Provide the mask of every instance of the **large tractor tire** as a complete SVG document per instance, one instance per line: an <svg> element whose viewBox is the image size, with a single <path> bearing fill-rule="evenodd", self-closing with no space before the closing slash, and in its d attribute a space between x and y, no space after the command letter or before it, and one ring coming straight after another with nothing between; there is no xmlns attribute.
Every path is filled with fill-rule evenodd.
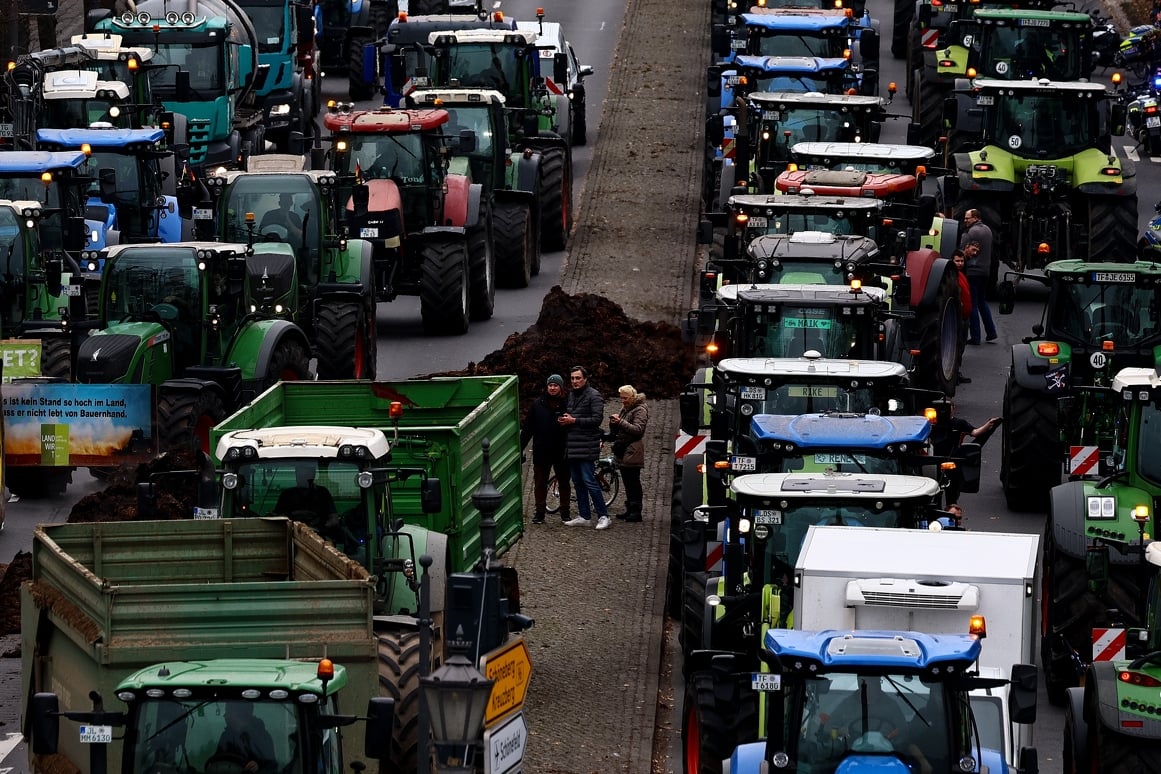
<svg viewBox="0 0 1161 774"><path fill-rule="evenodd" d="M428 670L421 670L419 649L420 639L419 630L402 629L377 631L379 670L379 682L382 693L394 699L394 720L390 762L381 762L381 771L416 771L420 752L418 720L420 700L420 677L422 672L431 670L432 664L428 664ZM432 652L437 648L433 637Z"/></svg>
<svg viewBox="0 0 1161 774"><path fill-rule="evenodd" d="M374 84L368 84L363 81L363 54L364 46L374 43L372 39L364 35L353 35L348 39L346 53L349 97L352 102L356 102L371 99L374 93Z"/></svg>
<svg viewBox="0 0 1161 774"><path fill-rule="evenodd" d="M687 682L682 713L683 767L685 774L722 774L722 760L729 758L736 746L757 740L759 728L757 698L753 691L733 683L728 696L723 696L726 687L715 684L712 672L699 672L690 676Z"/></svg>
<svg viewBox="0 0 1161 774"><path fill-rule="evenodd" d="M210 453L209 443L210 429L226 416L226 410L220 395L211 389L196 390L172 390L160 391L157 400L157 425L161 452L190 450Z"/></svg>
<svg viewBox="0 0 1161 774"><path fill-rule="evenodd" d="M567 150L560 147L551 147L545 149L542 155L540 187L541 195L541 246L543 250L556 251L565 249L572 224L572 170Z"/></svg>
<svg viewBox="0 0 1161 774"><path fill-rule="evenodd" d="M1137 225L1137 198L1136 193L1120 197L1103 196L1090 198L1088 206L1090 261L1125 261L1127 256L1135 255L1138 234Z"/></svg>
<svg viewBox="0 0 1161 774"><path fill-rule="evenodd" d="M913 121L920 126L919 145L934 147L940 137L945 90L923 78L924 69L920 65L912 74L911 96L913 107Z"/></svg>
<svg viewBox="0 0 1161 774"><path fill-rule="evenodd" d="M1041 661L1047 695L1051 703L1060 706L1064 704L1067 689L1078 685L1078 677L1072 651L1086 655L1091 652L1091 630L1094 625L1100 625L1107 617L1102 605L1088 589L1088 579L1083 560L1063 554L1052 539L1050 519L1045 540L1043 576L1042 607Z"/></svg>
<svg viewBox="0 0 1161 774"><path fill-rule="evenodd" d="M317 370L319 379L374 379L376 375L376 347L375 324L373 320L368 320L361 303L351 301L322 303L315 326L315 345L317 357Z"/></svg>
<svg viewBox="0 0 1161 774"><path fill-rule="evenodd" d="M906 59L908 54L908 46L911 23L914 17L915 7L914 0L894 0L891 51L893 57L897 59Z"/></svg>
<svg viewBox="0 0 1161 774"><path fill-rule="evenodd" d="M675 470L671 508L671 526L669 540L669 554L667 574L666 613L671 620L680 621L682 610L682 584L684 548L682 533L684 523L687 517L682 502L682 485L680 469Z"/></svg>
<svg viewBox="0 0 1161 774"><path fill-rule="evenodd" d="M708 577L708 573L687 570L683 573L682 588L682 610L679 640L683 657L688 657L690 653L703 647L704 623Z"/></svg>
<svg viewBox="0 0 1161 774"><path fill-rule="evenodd" d="M498 283L505 287L524 288L530 284L535 251L539 252L539 246L534 239L534 229L530 204L519 202L497 203L493 210L493 221L496 271Z"/></svg>
<svg viewBox="0 0 1161 774"><path fill-rule="evenodd" d="M467 246L465 241L437 241L424 244L422 252L420 299L424 331L429 335L461 335L467 333L469 322L469 279Z"/></svg>
<svg viewBox="0 0 1161 774"><path fill-rule="evenodd" d="M1009 374L1003 402L1002 451L1000 477L1008 508L1019 511L1044 511L1050 489L1060 482L1062 465L1060 460L1057 401L1048 395L1022 386Z"/></svg>
<svg viewBox="0 0 1161 774"><path fill-rule="evenodd" d="M1126 735L1104 726L1094 716L1089 736L1091 741L1090 759L1093 772L1115 772L1119 774L1158 774L1161 770L1161 740ZM1079 769L1079 771L1089 771L1089 769Z"/></svg>
<svg viewBox="0 0 1161 774"><path fill-rule="evenodd" d="M493 316L495 305L496 277L496 259L494 249L493 228L491 216L489 215L475 227L469 229L467 237L468 249L469 293L470 319L474 321L486 321Z"/></svg>
<svg viewBox="0 0 1161 774"><path fill-rule="evenodd" d="M587 145L587 109L584 89L580 88L574 92L574 98L572 102L572 115L570 144L578 147Z"/></svg>
<svg viewBox="0 0 1161 774"><path fill-rule="evenodd" d="M68 339L59 337L50 337L41 340L41 375L48 377L56 377L71 381L72 372L71 357L71 343Z"/></svg>
<svg viewBox="0 0 1161 774"><path fill-rule="evenodd" d="M265 386L268 387L280 381L291 381L308 380L310 376L309 366L310 354L299 341L285 339L277 345L270 358L267 368Z"/></svg>
<svg viewBox="0 0 1161 774"><path fill-rule="evenodd" d="M962 315L959 300L959 289L957 276L950 268L942 277L934 305L918 309L916 321L919 346L919 354L915 362L914 376L916 386L939 390L949 396L954 396L959 372L959 340Z"/></svg>

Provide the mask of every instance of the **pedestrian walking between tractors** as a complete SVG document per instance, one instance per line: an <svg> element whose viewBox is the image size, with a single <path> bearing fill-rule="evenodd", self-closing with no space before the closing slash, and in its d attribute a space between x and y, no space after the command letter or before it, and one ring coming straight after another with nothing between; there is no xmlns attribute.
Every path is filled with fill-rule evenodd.
<svg viewBox="0 0 1161 774"><path fill-rule="evenodd" d="M997 331L987 300L987 290L991 275L993 258L993 233L980 216L979 210L973 208L966 211L964 215L964 224L967 228L962 235L958 247L964 251L966 262L965 272L968 278L971 294L972 313L969 322L970 334L968 344L978 346L981 342L981 320L987 341L997 340Z"/></svg>
<svg viewBox="0 0 1161 774"><path fill-rule="evenodd" d="M612 439L612 451L624 483L626 495L626 510L616 517L627 522L642 522L643 496L641 477L645 457L643 437L647 427L649 415L645 394L639 392L631 385L620 386L618 394L621 402L621 411L610 416L609 426Z"/></svg>
<svg viewBox="0 0 1161 774"><path fill-rule="evenodd" d="M568 394L565 412L558 421L566 430L566 456L577 497L578 516L566 522L567 526L586 526L592 523L591 514L594 509L597 515L596 529L601 530L609 529L612 525L604 500L604 494L595 476L595 463L600 454L602 434L601 426L604 419L604 400L598 391L588 383L589 372L584 366L574 366L569 373L571 389Z"/></svg>
<svg viewBox="0 0 1161 774"><path fill-rule="evenodd" d="M560 514L563 522L571 520L569 506L571 493L569 464L565 456L566 428L558 422L565 412L567 402L564 379L558 374L552 374L547 379L544 392L532 403L521 429L521 447L523 451L532 442L534 512L532 523L541 525L545 521L549 480L555 475L561 506Z"/></svg>

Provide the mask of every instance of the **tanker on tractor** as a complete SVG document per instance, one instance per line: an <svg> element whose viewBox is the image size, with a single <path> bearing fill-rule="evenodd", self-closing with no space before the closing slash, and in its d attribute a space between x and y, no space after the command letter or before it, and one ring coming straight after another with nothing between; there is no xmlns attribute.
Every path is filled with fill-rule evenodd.
<svg viewBox="0 0 1161 774"><path fill-rule="evenodd" d="M325 127L333 133L329 162L339 179L340 203L352 236L356 233L369 244L373 270L367 289L376 301L390 301L401 295L419 295L424 331L429 334L466 334L470 320L487 320L493 315L495 294L495 261L491 199L483 184L474 182L467 175L450 173L450 142L456 141L458 153L472 153L478 140L474 131L464 129L454 138L448 134L449 113L441 109L381 109L374 111L358 111L345 104L337 106L325 116Z"/></svg>
<svg viewBox="0 0 1161 774"><path fill-rule="evenodd" d="M1062 83L1045 80L1003 81L980 79L972 87L975 115L970 119L982 125L982 148L952 155L951 172L943 181L944 200L959 212L976 208L993 233L993 268L1002 261L1018 271L1043 268L1053 260L1071 258L1088 261L1116 261L1137 254L1137 182L1134 162L1118 158L1111 150L1111 135L1123 133L1126 107L1100 85L1086 82ZM951 121L958 127L958 115ZM957 110L953 101L948 110Z"/></svg>
<svg viewBox="0 0 1161 774"><path fill-rule="evenodd" d="M1033 328L1033 335L1013 346L1003 405L1001 483L1010 509L1044 509L1050 489L1060 482L1067 449L1099 446L1111 438L1110 412L1100 403L1115 374L1122 368L1160 365L1156 349L1161 342L1161 266L1143 259L1133 263L1095 263L1066 259L1048 264L1042 277L1028 277L1047 283L1049 291L1041 322ZM1010 313L1014 307L1014 283L1006 282L1000 285L1000 313Z"/></svg>
<svg viewBox="0 0 1161 774"><path fill-rule="evenodd" d="M247 243L257 254L274 251L290 255L294 261L295 282L285 287L279 284L277 300L268 312L293 322L309 336L321 379L374 378L376 359L375 300L373 296L372 247L368 240L347 236L347 217L339 202L342 187L335 174L326 170L304 170L304 157L270 154L251 159L250 171L222 170L206 179L214 207L194 211L206 239L211 235L226 242Z"/></svg>

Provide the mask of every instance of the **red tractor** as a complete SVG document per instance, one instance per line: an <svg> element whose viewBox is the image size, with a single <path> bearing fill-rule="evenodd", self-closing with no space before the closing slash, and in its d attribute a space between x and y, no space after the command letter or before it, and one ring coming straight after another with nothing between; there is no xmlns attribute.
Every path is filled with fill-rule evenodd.
<svg viewBox="0 0 1161 774"><path fill-rule="evenodd" d="M448 173L449 143L457 143L457 153L469 153L477 138L469 129L450 135L446 109L402 109L354 110L350 104L333 104L323 123L332 134L329 165L338 174L340 195L348 194L346 209L350 237L370 240L373 249L376 300L390 301L400 295L419 295L425 332L432 334L464 334L471 320L487 320L493 315L495 288L495 260L493 251L491 203L482 185L473 183L467 176Z"/></svg>

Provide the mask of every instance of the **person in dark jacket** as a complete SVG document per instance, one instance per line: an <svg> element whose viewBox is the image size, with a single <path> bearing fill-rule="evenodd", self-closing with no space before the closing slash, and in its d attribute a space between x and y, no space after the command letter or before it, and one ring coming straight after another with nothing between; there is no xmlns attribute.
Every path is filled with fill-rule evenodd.
<svg viewBox="0 0 1161 774"><path fill-rule="evenodd" d="M627 522L640 522L642 518L643 497L641 474L645 459L643 438L648 422L648 409L645 403L645 394L637 392L633 385L625 385L619 388L621 411L610 417L610 429L613 436L613 452L625 486L626 500L626 511L616 517Z"/></svg>
<svg viewBox="0 0 1161 774"><path fill-rule="evenodd" d="M565 523L570 526L584 526L591 523L590 497L598 517L596 527L599 531L612 527L604 500L604 494L595 476L595 462L600 453L604 404L604 400L598 391L588 384L588 371L582 366L574 366L570 371L571 390L568 396L566 411L558 421L567 430L566 443L566 457L569 463L573 484L577 493L578 516Z"/></svg>
<svg viewBox="0 0 1161 774"><path fill-rule="evenodd" d="M558 374L552 374L547 380L544 394L535 400L529 410L521 429L521 449L525 448L532 441L533 489L535 508L532 523L541 525L545 520L549 477L555 475L561 505L560 514L563 522L570 521L570 500L571 496L570 471L565 455L566 429L556 421L563 415L566 405L563 378Z"/></svg>

